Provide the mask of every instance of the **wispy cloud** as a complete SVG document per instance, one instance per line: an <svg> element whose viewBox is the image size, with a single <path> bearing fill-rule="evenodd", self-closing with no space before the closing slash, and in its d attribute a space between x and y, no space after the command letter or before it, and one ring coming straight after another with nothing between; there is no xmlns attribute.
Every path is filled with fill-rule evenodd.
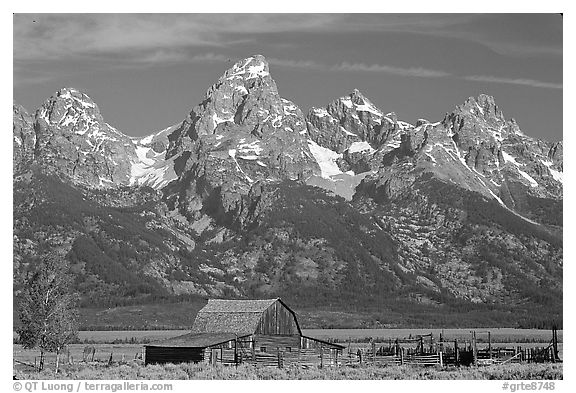
<svg viewBox="0 0 576 393"><path fill-rule="evenodd" d="M483 82L518 85L540 88L555 89L562 89L562 84L541 81L532 79L520 78L507 78L494 76L480 75L458 76L442 70L434 70L421 67L400 67L382 64L370 64L347 62L343 62L331 65L325 64L310 60L294 60L271 58L268 63L281 67L296 68L329 72L359 72L378 73L409 77L428 78L449 78L460 79L477 82Z"/></svg>
<svg viewBox="0 0 576 393"><path fill-rule="evenodd" d="M333 25L343 16L325 14L149 14L15 14L14 19L14 60L40 60L59 59L75 56L87 56L105 53L124 53L128 51L153 50L160 48L212 47L224 47L250 39L239 35L293 31L324 31L327 26Z"/></svg>
<svg viewBox="0 0 576 393"><path fill-rule="evenodd" d="M556 89L563 89L562 84L523 78L511 78L483 75L458 76L442 70L435 70L422 67L401 67L382 64L369 64L345 61L335 64L327 64L311 60L295 60L271 57L267 59L270 65L285 68L327 72L360 72L376 74L385 74L408 77L427 78L451 78L477 82L482 82L517 85L537 88ZM127 59L120 63L113 65L113 67L124 68L144 68L175 63L224 63L237 62L239 58L218 53L208 52L199 53L181 49L159 49L154 51L146 51L134 53ZM23 67L16 65L14 69L15 79L15 84L28 84L41 83L60 76L56 73L36 72L31 74ZM103 62L101 66L109 70L110 64Z"/></svg>
<svg viewBox="0 0 576 393"><path fill-rule="evenodd" d="M368 65L363 63L353 63L343 62L341 63L330 67L330 70L337 71L356 71L376 73L384 73L405 76L431 78L446 77L451 75L445 71L432 70L419 67L412 67L406 68L377 64Z"/></svg>
<svg viewBox="0 0 576 393"><path fill-rule="evenodd" d="M217 54L210 52L196 54L186 50L174 50L161 49L153 51L146 51L139 55L135 55L129 58L128 63L136 63L142 66L155 66L159 64L164 65L174 63L215 63L236 60L235 58L231 58L222 54Z"/></svg>
<svg viewBox="0 0 576 393"><path fill-rule="evenodd" d="M526 86L539 88L558 89L562 89L564 85L557 83L545 82L531 79L517 78L503 78L494 76L476 75L466 76L461 78L469 81L484 82L494 83L509 84Z"/></svg>
<svg viewBox="0 0 576 393"><path fill-rule="evenodd" d="M374 14L39 14L15 14L14 19L14 60L29 59L40 60L106 53L126 53L133 50L156 50L160 48L209 47L217 48L229 46L240 41L257 40L254 35L287 32L302 32L339 34L345 32L360 32L405 33L457 39L483 45L501 53L562 55L562 23L552 17L543 19L539 16L458 14Z"/></svg>
<svg viewBox="0 0 576 393"><path fill-rule="evenodd" d="M329 68L325 65L311 60L296 60L273 58L267 58L269 64L274 65L281 67L294 68L301 69L326 71Z"/></svg>
<svg viewBox="0 0 576 393"><path fill-rule="evenodd" d="M343 71L346 72L362 72L390 74L402 76L407 76L427 78L434 78L451 76L446 72L437 70L433 70L420 67L399 67L381 64L371 64L369 65L362 63L343 62L331 65L325 64L310 60L290 60L286 59L270 58L268 60L270 64L282 67L333 72Z"/></svg>

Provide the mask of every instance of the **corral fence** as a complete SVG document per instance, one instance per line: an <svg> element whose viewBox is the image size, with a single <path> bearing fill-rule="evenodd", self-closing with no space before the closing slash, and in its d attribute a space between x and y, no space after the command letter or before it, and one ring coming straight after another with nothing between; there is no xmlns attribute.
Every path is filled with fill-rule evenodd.
<svg viewBox="0 0 576 393"><path fill-rule="evenodd" d="M77 348L73 351L69 349L61 351L59 355L60 359L60 368L63 369L78 364L109 365L133 362L143 363L144 355L144 351L139 348L119 353L112 350L99 350L96 346L90 345L85 347L81 350ZM39 371L43 368L55 366L56 361L56 353L45 352L43 356L22 355L13 350L13 370Z"/></svg>
<svg viewBox="0 0 576 393"><path fill-rule="evenodd" d="M493 365L512 363L527 363L562 362L559 356L557 330L553 328L551 342L540 347L524 347L520 346L493 348L490 332L471 331L470 340L446 340L441 333L437 340L432 333L414 337L389 339L384 342L371 341L367 346L359 348L351 345L351 340L348 341L348 347L343 350L337 350L325 348L294 348L289 351L284 348L271 348L270 352L260 352L248 349L239 339L234 349L212 349L204 356L203 361L210 364L219 363L225 365L251 364L257 367L299 367L304 368L323 367L361 367L370 365L380 367L400 365L447 367ZM77 363L113 365L113 363L144 362L144 350L136 350L131 353L115 353L111 351L100 351L94 346L86 346L81 354L77 351L75 359L70 351L63 351L60 356L63 367ZM31 369L38 370L40 366L40 357L19 357L14 353L14 369ZM488 334L487 347L479 348L477 336L481 334ZM43 359L44 364L54 363L55 354L46 354Z"/></svg>
<svg viewBox="0 0 576 393"><path fill-rule="evenodd" d="M539 347L525 347L521 346L503 347L493 347L490 331L471 331L470 340L446 340L441 333L437 339L432 333L414 337L389 339L385 342L371 341L367 347L360 348L352 347L349 340L347 349L342 350L339 356L328 356L321 351L310 349L303 349L286 352L278 348L276 352L251 354L249 352L240 354L237 361L258 366L267 366L282 367L295 365L302 367L332 367L336 366L357 367L371 365L380 367L400 365L448 367L494 365L512 363L542 363L549 362L553 363L562 362L559 356L557 329L553 327L551 341L546 345ZM479 348L478 335L487 335L487 343L482 344L486 347Z"/></svg>

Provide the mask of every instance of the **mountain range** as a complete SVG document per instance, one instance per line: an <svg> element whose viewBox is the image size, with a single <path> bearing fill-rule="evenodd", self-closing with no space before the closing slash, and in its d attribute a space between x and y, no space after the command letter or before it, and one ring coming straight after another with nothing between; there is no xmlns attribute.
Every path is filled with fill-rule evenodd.
<svg viewBox="0 0 576 393"><path fill-rule="evenodd" d="M371 318L361 326L387 326L473 323L502 326L541 326L562 321L562 267L563 143L539 140L524 134L514 119L507 119L492 97L481 94L453 107L435 122L422 119L413 124L400 120L394 112L385 113L357 89L305 114L295 103L280 96L264 56L257 55L241 60L223 74L184 119L145 137L129 137L106 122L94 100L75 88L61 88L32 113L15 103L13 107L14 289L18 294L27 271L46 253L56 253L69 262L84 307L107 307L150 303L184 296L249 298L279 296L304 310L369 313Z"/></svg>

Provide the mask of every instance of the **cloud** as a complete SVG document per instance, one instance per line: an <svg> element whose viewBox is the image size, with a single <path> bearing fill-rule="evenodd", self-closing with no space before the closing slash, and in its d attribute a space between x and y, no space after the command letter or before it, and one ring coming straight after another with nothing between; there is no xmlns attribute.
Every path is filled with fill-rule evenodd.
<svg viewBox="0 0 576 393"><path fill-rule="evenodd" d="M248 40L240 38L240 34L269 33L291 31L322 31L343 17L338 15L319 14L156 14L16 14L14 18L14 60L40 60L59 59L76 56L91 56L109 53L125 53L129 51L154 50L161 48L217 47L224 47Z"/></svg>
<svg viewBox="0 0 576 393"><path fill-rule="evenodd" d="M401 67L382 64L369 64L345 61L335 64L326 64L311 60L296 60L271 57L266 59L270 65L279 67L305 70L329 72L360 72L388 74L407 77L430 78L452 78L476 82L482 82L517 85L537 88L562 89L562 84L554 83L522 78L509 78L481 75L457 76L442 70L434 70L421 67ZM121 68L144 68L173 63L213 63L236 62L239 58L218 53L208 52L198 53L190 50L176 49L160 49L152 51L143 51L134 53L120 62L112 64L102 59L101 67L105 69L112 67ZM15 64L14 73L14 79L15 85L41 83L63 76L55 72L48 73L44 71L40 73L37 71L33 73L27 72L26 68Z"/></svg>
<svg viewBox="0 0 576 393"><path fill-rule="evenodd" d="M445 71L432 70L419 67L414 68L414 67L405 68L378 64L367 65L362 63L353 63L343 62L329 68L334 71L357 71L377 73L384 73L405 76L431 78L446 77L451 75Z"/></svg>
<svg viewBox="0 0 576 393"><path fill-rule="evenodd" d="M329 65L310 60L293 60L273 58L267 59L270 64L282 67L335 72L341 71L348 72L359 72L382 73L404 76L408 76L429 78L446 77L451 75L447 72L427 69L419 67L411 67L407 68L378 64L367 65L362 63L357 63L343 62L333 65Z"/></svg>
<svg viewBox="0 0 576 393"><path fill-rule="evenodd" d="M151 52L147 51L139 55L137 55L129 59L128 63L137 63L143 66L154 66L160 64L164 65L172 63L215 63L228 61L236 59L221 54L217 54L210 52L206 53L194 54L186 50L171 50L160 49Z"/></svg>
<svg viewBox="0 0 576 393"><path fill-rule="evenodd" d="M14 14L14 60L42 60L66 58L76 56L94 56L109 53L125 54L131 51L149 50L153 51L163 48L211 47L216 48L229 47L239 42L256 41L271 33L296 32L335 34L354 32L405 33L463 40L483 45L502 54L562 54L562 25L552 16L532 15L426 14L342 14L38 14Z"/></svg>
<svg viewBox="0 0 576 393"><path fill-rule="evenodd" d="M304 69L311 70L315 70L326 71L330 68L325 65L311 60L294 60L274 58L266 58L269 64L278 66L282 67Z"/></svg>
<svg viewBox="0 0 576 393"><path fill-rule="evenodd" d="M352 15L345 21L348 29L359 24L363 30L393 33L406 33L464 41L485 47L492 51L502 55L517 56L559 56L563 55L562 41L563 37L562 18L559 14L374 14L370 16L362 15Z"/></svg>
<svg viewBox="0 0 576 393"><path fill-rule="evenodd" d="M519 85L539 88L558 89L562 89L564 85L557 83L545 82L531 79L517 78L504 78L492 76L478 75L473 75L471 76L466 76L461 78L469 81L484 82Z"/></svg>

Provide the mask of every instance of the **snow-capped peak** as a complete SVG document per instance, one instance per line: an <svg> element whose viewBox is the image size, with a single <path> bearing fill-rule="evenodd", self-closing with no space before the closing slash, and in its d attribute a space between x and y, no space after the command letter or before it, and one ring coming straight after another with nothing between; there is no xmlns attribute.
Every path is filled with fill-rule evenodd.
<svg viewBox="0 0 576 393"><path fill-rule="evenodd" d="M236 77L240 77L246 80L253 79L258 77L262 77L269 76L269 66L264 56L260 55L255 55L239 61L230 69L225 73L224 77L227 79L232 79Z"/></svg>

